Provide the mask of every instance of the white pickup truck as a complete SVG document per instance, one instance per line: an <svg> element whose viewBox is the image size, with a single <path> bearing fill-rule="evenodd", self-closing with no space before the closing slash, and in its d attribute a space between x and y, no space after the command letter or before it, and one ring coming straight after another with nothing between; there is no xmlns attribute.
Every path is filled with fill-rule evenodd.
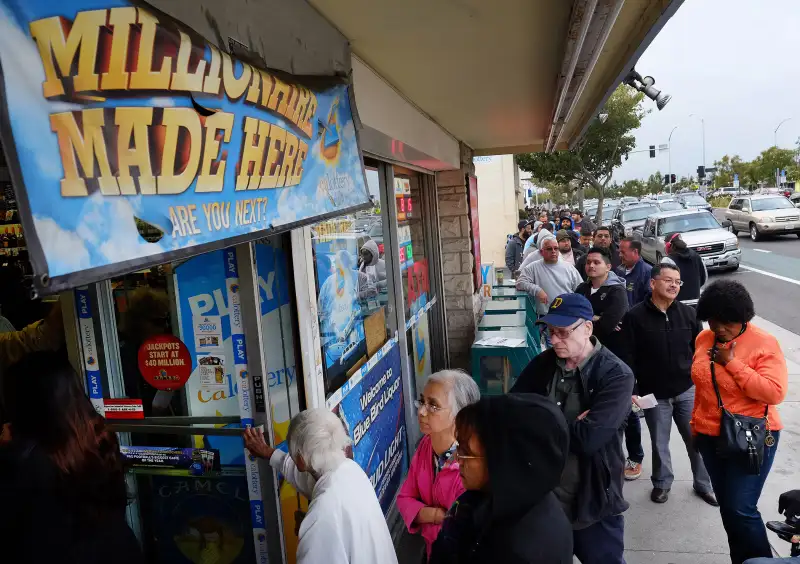
<svg viewBox="0 0 800 564"><path fill-rule="evenodd" d="M633 238L642 242L642 256L647 262L658 264L665 255L665 237L670 234L679 233L684 241L701 256L707 270L735 270L739 268L741 253L738 244L738 237L722 227L712 213L704 210L682 210L655 213L647 217L643 226L634 229Z"/></svg>

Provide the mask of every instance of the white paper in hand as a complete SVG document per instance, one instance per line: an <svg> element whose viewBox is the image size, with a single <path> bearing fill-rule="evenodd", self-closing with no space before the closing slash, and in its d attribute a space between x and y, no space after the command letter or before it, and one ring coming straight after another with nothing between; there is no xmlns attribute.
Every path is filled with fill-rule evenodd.
<svg viewBox="0 0 800 564"><path fill-rule="evenodd" d="M645 396L637 397L636 404L643 409L649 409L657 406L659 401L655 398L653 394L649 394Z"/></svg>

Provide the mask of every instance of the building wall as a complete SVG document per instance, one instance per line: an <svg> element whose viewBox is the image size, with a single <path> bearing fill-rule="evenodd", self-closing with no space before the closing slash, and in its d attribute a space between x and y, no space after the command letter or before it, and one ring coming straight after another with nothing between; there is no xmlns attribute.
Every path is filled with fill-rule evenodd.
<svg viewBox="0 0 800 564"><path fill-rule="evenodd" d="M512 155L486 157L476 157L474 165L478 183L479 218L481 241L481 257L484 264L494 261L495 267L505 266L505 247L508 234L516 232L516 226L519 220L520 197L516 193L518 182L518 172Z"/></svg>

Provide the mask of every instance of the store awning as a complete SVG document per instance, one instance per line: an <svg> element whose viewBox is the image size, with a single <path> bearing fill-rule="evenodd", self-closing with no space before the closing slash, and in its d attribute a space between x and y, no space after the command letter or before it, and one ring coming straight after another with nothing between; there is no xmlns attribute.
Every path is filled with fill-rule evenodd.
<svg viewBox="0 0 800 564"><path fill-rule="evenodd" d="M455 137L472 147L477 155L503 154L567 148L575 143L596 112L683 0L646 1L642 0L499 0L492 2L469 0L431 2L426 0L308 0L351 41L353 53L379 74L409 101Z"/></svg>

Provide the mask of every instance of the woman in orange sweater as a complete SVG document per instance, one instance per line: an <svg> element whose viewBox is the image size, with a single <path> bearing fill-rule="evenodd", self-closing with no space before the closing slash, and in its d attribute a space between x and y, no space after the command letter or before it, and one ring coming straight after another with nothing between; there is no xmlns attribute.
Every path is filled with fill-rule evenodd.
<svg viewBox="0 0 800 564"><path fill-rule="evenodd" d="M709 322L710 330L702 331L697 338L691 374L697 389L691 424L698 448L709 474L719 503L722 520L727 534L732 564L742 564L746 559L772 556L764 524L757 506L762 489L773 462L782 425L775 406L783 401L787 393L788 377L786 362L777 340L771 335L749 323L755 314L752 300L746 289L740 283L725 279L718 281L707 287L701 295L697 308L698 319ZM717 450L722 412L712 381L712 361L722 404L730 413L760 418L767 412L769 431L774 440L767 440L759 474L749 474L746 459L721 456Z"/></svg>

